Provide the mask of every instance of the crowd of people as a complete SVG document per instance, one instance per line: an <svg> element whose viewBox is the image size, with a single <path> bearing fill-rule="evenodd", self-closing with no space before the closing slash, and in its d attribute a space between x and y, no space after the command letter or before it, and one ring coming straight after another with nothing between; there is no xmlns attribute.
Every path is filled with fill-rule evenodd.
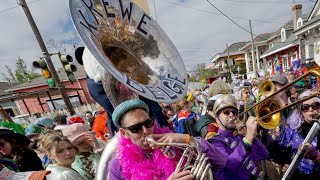
<svg viewBox="0 0 320 180"><path fill-rule="evenodd" d="M188 169L181 169L176 172L176 166L183 155L181 150L177 148L160 147L156 143L148 141L146 137L151 137L159 143L184 143L199 149L201 153L206 155L215 179L241 179L245 180L256 179L280 179L287 170L295 154L301 152L302 158L290 179L320 179L320 148L319 133L309 144L302 144L314 122L314 117L320 112L320 97L314 97L305 101L298 105L284 110L277 127L266 129L259 125L260 119L255 116L258 110L245 111L251 106L268 97L260 91L261 79L243 82L239 87L233 88L224 81L216 80L209 86L201 90L191 92L183 99L176 103L170 104L152 102L143 98L124 101L112 110L111 118L102 108L93 113L89 111L82 114L69 117L65 115L58 115L52 119L48 118L40 118L25 127L11 122L0 123L0 140L1 168L0 175L1 179L9 179L13 177L36 177L33 179L62 179L66 180L95 179L97 175L97 170L103 150L109 148L108 141L113 137L119 140L111 161L101 163L108 163L108 169L106 173L110 179L194 179L194 174ZM316 89L300 83L278 94L283 104L289 104L314 93ZM290 82L284 75L274 75L269 79L275 86L275 92ZM108 125L111 120L117 130L111 133Z"/></svg>

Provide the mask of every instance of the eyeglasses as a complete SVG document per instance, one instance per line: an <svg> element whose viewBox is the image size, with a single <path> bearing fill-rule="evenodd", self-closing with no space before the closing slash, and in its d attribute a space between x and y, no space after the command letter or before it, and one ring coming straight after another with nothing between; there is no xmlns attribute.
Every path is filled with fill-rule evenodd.
<svg viewBox="0 0 320 180"><path fill-rule="evenodd" d="M223 110L222 109L222 113L223 113L228 116L231 114L229 113L231 113L236 116L238 115L238 111L227 109Z"/></svg>
<svg viewBox="0 0 320 180"><path fill-rule="evenodd" d="M133 133L138 133L142 131L143 125L146 128L150 128L154 126L154 120L152 119L147 119L147 120L141 123L135 124L128 127L123 127L123 129L125 129L129 130Z"/></svg>
<svg viewBox="0 0 320 180"><path fill-rule="evenodd" d="M315 102L310 105L308 104L302 104L301 106L301 110L304 112L308 112L311 106L312 110L319 110L320 108L320 102Z"/></svg>

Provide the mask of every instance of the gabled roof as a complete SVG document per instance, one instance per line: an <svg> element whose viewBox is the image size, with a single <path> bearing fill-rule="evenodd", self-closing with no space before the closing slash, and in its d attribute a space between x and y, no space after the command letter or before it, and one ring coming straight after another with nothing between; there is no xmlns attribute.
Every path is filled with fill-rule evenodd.
<svg viewBox="0 0 320 180"><path fill-rule="evenodd" d="M280 43L274 43L276 44L264 53L261 55L261 59L262 58L269 56L285 49L289 48L298 44L298 40L294 33L292 33L286 40Z"/></svg>
<svg viewBox="0 0 320 180"><path fill-rule="evenodd" d="M13 87L5 89L7 90L5 91L11 91L18 90L26 88L30 88L40 86L46 85L48 84L47 82L48 80L44 77L41 74L41 76L37 78L27 82L19 84ZM74 64L77 68L77 70L74 74L77 79L81 79L86 77L86 73L82 65L81 65L76 62L72 64ZM67 75L66 75L65 71L61 68L57 72L61 82L68 81Z"/></svg>
<svg viewBox="0 0 320 180"><path fill-rule="evenodd" d="M18 84L19 83L14 83L4 82L0 82L0 96L3 96L8 95L8 92L5 92L5 90L14 86Z"/></svg>
<svg viewBox="0 0 320 180"><path fill-rule="evenodd" d="M211 62L213 62L219 59L219 58L228 56L228 52L229 50L229 55L233 55L242 54L245 52L241 51L240 52L240 48L241 48L248 42L244 41L242 42L237 42L232 44L222 52L218 53L214 56L211 58Z"/></svg>
<svg viewBox="0 0 320 180"><path fill-rule="evenodd" d="M305 13L307 14L304 14L300 17L305 21L307 21L309 16L310 16L310 13Z"/></svg>
<svg viewBox="0 0 320 180"><path fill-rule="evenodd" d="M267 41L273 37L274 37L274 32L270 32L272 33L266 33L260 34L254 38L254 43L258 43L262 42ZM251 41L248 42L239 50L242 51L249 46L251 46Z"/></svg>
<svg viewBox="0 0 320 180"><path fill-rule="evenodd" d="M286 30L294 29L293 28L293 20L288 21L284 26L281 27L284 28Z"/></svg>
<svg viewBox="0 0 320 180"><path fill-rule="evenodd" d="M316 16L317 12L319 11L320 5L318 0L317 0L314 6L313 7L313 8L308 18L308 22L309 21Z"/></svg>
<svg viewBox="0 0 320 180"><path fill-rule="evenodd" d="M307 29L307 27L312 26L320 22L320 14L316 16L310 20L308 20L305 24L304 22L303 26L298 29L294 32L297 36L298 35L306 31Z"/></svg>
<svg viewBox="0 0 320 180"><path fill-rule="evenodd" d="M244 46L247 42L245 41L243 42L238 42L231 44L228 48L223 51L223 53L227 53L229 49L229 53L239 52L240 48Z"/></svg>

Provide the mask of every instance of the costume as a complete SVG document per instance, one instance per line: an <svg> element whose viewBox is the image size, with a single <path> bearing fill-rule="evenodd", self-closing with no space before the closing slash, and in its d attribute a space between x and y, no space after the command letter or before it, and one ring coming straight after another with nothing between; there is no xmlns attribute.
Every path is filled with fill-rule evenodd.
<svg viewBox="0 0 320 180"><path fill-rule="evenodd" d="M83 177L87 180L92 180L95 176L98 166L100 158L100 155L91 151L88 157L86 157L82 155L76 155L75 160L72 164L72 168L75 170Z"/></svg>
<svg viewBox="0 0 320 180"><path fill-rule="evenodd" d="M92 131L96 132L96 133L95 137L101 139L101 140L106 142L107 140L105 136L105 134L109 133L108 127L106 125L108 120L109 121L110 121L107 116L107 113L105 112L101 113L103 114L96 115L95 119L93 124Z"/></svg>
<svg viewBox="0 0 320 180"><path fill-rule="evenodd" d="M303 123L300 127L296 129L292 129L291 127L288 127L285 132L285 135L281 144L286 147L288 148L292 148L291 154L296 154L300 145L301 145L310 129L311 129L312 124ZM315 161L309 159L303 158L300 163L298 167L298 168L293 176L293 179L309 178L318 179L320 178L320 164ZM319 151L318 142L317 144L318 138L319 137L315 137L311 143L313 147Z"/></svg>
<svg viewBox="0 0 320 180"><path fill-rule="evenodd" d="M217 133L218 129L213 127L217 127L215 122L216 122L214 118L210 115L207 112L205 115L201 116L199 120L195 123L195 130L198 135L203 138L205 138L207 134L207 133L212 132L213 134Z"/></svg>
<svg viewBox="0 0 320 180"><path fill-rule="evenodd" d="M51 171L51 173L46 176L46 180L85 180L79 173L72 169L60 166L53 164L51 164L45 169Z"/></svg>
<svg viewBox="0 0 320 180"><path fill-rule="evenodd" d="M162 153L160 149L158 149L151 151L144 151L131 142L131 140L120 137L120 144L118 153L116 157L110 161L109 168L109 178L115 180L123 179L144 180L163 179L167 179L173 172L180 157L180 156L177 150L177 156L172 159L165 157ZM216 170L221 169L225 166L225 160L222 154L212 145L208 142L201 138L196 138L195 140L199 145L201 152L206 154L212 166L212 170ZM155 125L154 133L157 134L168 132L168 128L164 129L157 129Z"/></svg>
<svg viewBox="0 0 320 180"><path fill-rule="evenodd" d="M258 166L258 161L263 160L267 158L269 154L267 149L261 142L261 141L256 138L252 141L251 151L247 151L244 146L242 142L243 136L239 134L234 136L232 131L226 131L219 128L218 133L215 137L208 140L211 143L219 150L226 159L226 164L224 168L216 171L215 178L219 180L228 180L232 179L243 180L249 180L250 176L259 177L260 173Z"/></svg>

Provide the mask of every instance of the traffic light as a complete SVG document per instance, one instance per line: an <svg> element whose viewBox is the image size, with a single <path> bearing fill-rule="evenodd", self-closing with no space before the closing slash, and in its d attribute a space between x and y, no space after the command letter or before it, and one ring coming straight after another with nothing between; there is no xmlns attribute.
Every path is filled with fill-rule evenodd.
<svg viewBox="0 0 320 180"><path fill-rule="evenodd" d="M36 68L41 68L42 74L47 80L49 88L50 87L55 87L55 82L52 77L50 72L44 59L39 59L41 60L35 61L33 63L33 67Z"/></svg>
<svg viewBox="0 0 320 180"><path fill-rule="evenodd" d="M75 76L74 76L73 72L76 72L77 71L77 67L73 64L70 64L70 62L73 62L73 58L69 55L65 54L60 54L59 52L59 58L61 62L66 73L70 83L73 84L76 80Z"/></svg>

